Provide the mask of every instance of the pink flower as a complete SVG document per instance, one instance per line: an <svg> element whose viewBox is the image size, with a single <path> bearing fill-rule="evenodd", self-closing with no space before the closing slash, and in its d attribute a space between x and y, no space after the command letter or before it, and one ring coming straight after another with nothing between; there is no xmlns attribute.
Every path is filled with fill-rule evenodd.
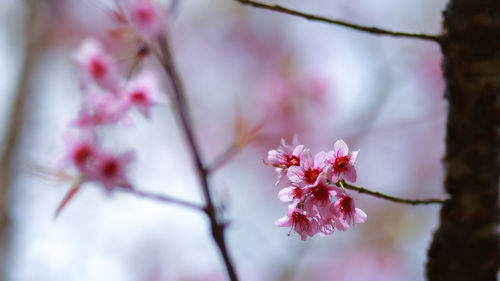
<svg viewBox="0 0 500 281"><path fill-rule="evenodd" d="M125 102L127 107L136 107L142 115L146 118L150 118L150 111L152 106L158 104L160 97L158 86L158 82L154 73L143 73L138 76L126 87L125 92L126 99Z"/></svg>
<svg viewBox="0 0 500 281"><path fill-rule="evenodd" d="M82 69L82 84L85 89L89 82L93 82L106 89L115 91L117 82L115 61L109 54L105 52L100 42L92 38L86 38L81 44L78 50L74 54L74 59Z"/></svg>
<svg viewBox="0 0 500 281"><path fill-rule="evenodd" d="M304 149L300 156L300 166L293 166L288 169L287 175L290 181L300 186L314 185L324 171L326 167L324 160L325 160L326 154L325 152L320 152L314 156L314 160L311 154L309 149Z"/></svg>
<svg viewBox="0 0 500 281"><path fill-rule="evenodd" d="M91 172L87 176L86 180L93 181L102 184L106 191L111 192L115 187L132 188L132 186L127 178L126 173L127 167L134 159L133 153L129 152L118 154L114 154L107 152L101 152L95 156Z"/></svg>
<svg viewBox="0 0 500 281"><path fill-rule="evenodd" d="M342 194L342 190L335 186L328 184L325 177L320 177L315 183L304 188L303 192L307 198L307 203L314 205L319 205L324 206L329 204L331 200L332 196L336 196L338 194Z"/></svg>
<svg viewBox="0 0 500 281"><path fill-rule="evenodd" d="M75 125L79 127L92 127L110 124L114 124L120 121L125 121L125 115L127 111L127 105L124 99L119 96L108 93L98 93L88 94L86 97L85 103L79 114L78 118L74 122Z"/></svg>
<svg viewBox="0 0 500 281"><path fill-rule="evenodd" d="M162 29L166 20L166 14L164 10L158 4L155 0L133 0L129 7L130 18L133 26L141 33L147 36L155 39L161 35Z"/></svg>
<svg viewBox="0 0 500 281"><path fill-rule="evenodd" d="M357 151L349 152L348 146L346 144L343 140L339 140L335 142L333 151L329 152L326 157L326 162L332 166L328 170L327 176L332 182L336 182L341 179L344 179L351 182L355 182L357 178L357 174L354 166L359 150Z"/></svg>
<svg viewBox="0 0 500 281"><path fill-rule="evenodd" d="M60 165L66 165L70 163L74 165L80 173L84 173L88 171L90 163L92 158L97 152L97 141L94 132L89 131L80 135L77 139L69 134L70 133L64 135L63 138L66 148L65 156L60 160Z"/></svg>
<svg viewBox="0 0 500 281"><path fill-rule="evenodd" d="M315 235L328 236L332 234L336 228L345 231L354 223L363 223L367 216L363 211L355 207L353 199L344 193L346 192L335 184L344 176L349 179L355 179L356 174L353 165L357 155L357 151L349 153L347 146L343 141L337 141L334 145L334 150L328 153L320 152L313 157L310 151L294 140L294 145L288 146L282 139L282 146L275 150L270 151L268 155L269 164L273 165L282 174L285 170L290 181L289 186L280 190L278 194L279 200L288 203L289 211L288 215L276 221L276 225L284 227L291 227L290 232L295 231L300 235L302 240L306 240L307 236L311 237ZM328 179L333 176L337 180L333 182Z"/></svg>
<svg viewBox="0 0 500 281"><path fill-rule="evenodd" d="M295 136L293 140L291 145L287 145L283 138L281 141L281 146L274 150L270 150L268 153L268 158L267 163L275 167L278 174L278 179L276 185L281 181L283 177L287 172L288 168L292 166L296 166L300 165L300 156L304 149L304 145L299 144L297 136Z"/></svg>
<svg viewBox="0 0 500 281"><path fill-rule="evenodd" d="M280 201L284 202L288 202L297 201L296 203L302 199L303 197L304 192L303 192L302 188L301 188L297 186L291 186L284 188L278 193L278 197Z"/></svg>
<svg viewBox="0 0 500 281"><path fill-rule="evenodd" d="M316 220L309 220L304 211L299 209L294 208L290 208L288 215L280 219L275 222L276 225L282 227L291 227L290 232L293 230L301 236L301 240L306 240L307 236L311 237L318 232L318 226Z"/></svg>
<svg viewBox="0 0 500 281"><path fill-rule="evenodd" d="M355 208L354 201L351 196L345 195L341 197L335 202L331 206L331 211L336 217L336 226L338 230L344 231L348 229L353 223L365 223L367 216L360 208Z"/></svg>

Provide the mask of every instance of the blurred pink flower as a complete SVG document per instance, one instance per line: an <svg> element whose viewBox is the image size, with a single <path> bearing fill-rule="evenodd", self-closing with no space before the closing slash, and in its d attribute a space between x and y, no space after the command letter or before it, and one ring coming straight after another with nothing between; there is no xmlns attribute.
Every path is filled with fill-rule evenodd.
<svg viewBox="0 0 500 281"><path fill-rule="evenodd" d="M128 11L130 15L130 20L132 24L137 30L138 32L151 38L155 39L160 36L163 31L164 25L166 21L166 11L154 0L132 0L128 7Z"/></svg>
<svg viewBox="0 0 500 281"><path fill-rule="evenodd" d="M117 85L116 67L115 62L111 55L105 52L100 42L93 38L87 38L81 43L79 49L74 53L73 57L82 70L81 84L84 89L87 89L89 83L93 82L105 89L114 91L116 89Z"/></svg>
<svg viewBox="0 0 500 281"><path fill-rule="evenodd" d="M158 88L158 82L156 76L150 72L142 73L136 77L128 84L125 90L125 107L136 107L139 111L144 117L149 119L150 115L151 107L159 103L160 97L160 92Z"/></svg>
<svg viewBox="0 0 500 281"><path fill-rule="evenodd" d="M111 192L115 187L128 188L133 188L126 175L127 168L134 158L134 154L130 151L119 154L113 154L108 152L100 151L95 157L92 169L87 175L86 180L96 182L102 184L106 191Z"/></svg>
<svg viewBox="0 0 500 281"><path fill-rule="evenodd" d="M80 173L84 173L88 172L90 163L92 158L97 152L97 140L94 132L92 131L83 132L85 133L81 133L79 137L72 136L68 133L62 136L66 147L66 150L63 158L61 159L60 164L64 165L71 164L75 165L75 166Z"/></svg>
<svg viewBox="0 0 500 281"><path fill-rule="evenodd" d="M82 128L89 127L93 127L102 125L115 124L120 121L127 122L126 117L127 105L124 99L120 96L104 92L99 92L97 93L87 94L82 109L80 110L78 118L74 122L75 125Z"/></svg>

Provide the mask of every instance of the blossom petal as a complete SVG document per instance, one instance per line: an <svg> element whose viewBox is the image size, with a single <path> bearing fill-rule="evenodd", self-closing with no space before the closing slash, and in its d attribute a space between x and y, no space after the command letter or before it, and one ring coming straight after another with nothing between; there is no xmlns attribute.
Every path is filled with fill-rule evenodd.
<svg viewBox="0 0 500 281"><path fill-rule="evenodd" d="M297 145L294 149L292 153L292 156L300 157L300 155L301 155L305 148L305 146L303 145Z"/></svg>
<svg viewBox="0 0 500 281"><path fill-rule="evenodd" d="M346 143L342 140L337 140L334 144L334 151L336 155L337 156L341 156L339 157L346 156L348 153L348 147Z"/></svg>
<svg viewBox="0 0 500 281"><path fill-rule="evenodd" d="M354 219L356 223L363 223L365 222L367 217L366 213L360 209L359 208L355 208L355 210Z"/></svg>
<svg viewBox="0 0 500 281"><path fill-rule="evenodd" d="M314 158L314 168L319 168L323 169L325 166L325 158L327 157L327 153L326 153L322 151L318 153L317 153Z"/></svg>
<svg viewBox="0 0 500 281"><path fill-rule="evenodd" d="M353 165L348 165L342 174L345 179L350 182L355 182L357 178L357 174L356 170Z"/></svg>
<svg viewBox="0 0 500 281"><path fill-rule="evenodd" d="M284 217L279 219L275 221L275 225L282 227L288 227L292 225L292 219L290 217L286 216Z"/></svg>
<svg viewBox="0 0 500 281"><path fill-rule="evenodd" d="M280 201L285 202L290 202L294 199L293 192L294 187L289 187L281 189L279 193L278 192L278 197Z"/></svg>
<svg viewBox="0 0 500 281"><path fill-rule="evenodd" d="M301 154L300 159L300 164L302 168L306 170L313 169L314 165L314 160L309 149L305 149Z"/></svg>
<svg viewBox="0 0 500 281"><path fill-rule="evenodd" d="M350 154L349 159L350 157L349 162L352 166L353 165L355 164L357 157L357 153L358 155L359 150L355 150L357 151L352 151Z"/></svg>

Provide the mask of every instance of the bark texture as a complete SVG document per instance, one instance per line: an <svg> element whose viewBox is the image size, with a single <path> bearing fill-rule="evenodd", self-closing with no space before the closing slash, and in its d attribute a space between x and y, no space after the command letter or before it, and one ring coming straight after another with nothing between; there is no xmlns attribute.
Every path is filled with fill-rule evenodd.
<svg viewBox="0 0 500 281"><path fill-rule="evenodd" d="M445 174L445 190L451 197L443 204L440 214L440 223L428 252L427 280L451 281L472 280L476 281L497 280L497 271L499 266L498 213L499 162L500 98L500 0L451 0L444 14L442 49L444 56L443 68L446 81L446 90L445 95L449 102L446 141L446 153L444 158Z"/></svg>

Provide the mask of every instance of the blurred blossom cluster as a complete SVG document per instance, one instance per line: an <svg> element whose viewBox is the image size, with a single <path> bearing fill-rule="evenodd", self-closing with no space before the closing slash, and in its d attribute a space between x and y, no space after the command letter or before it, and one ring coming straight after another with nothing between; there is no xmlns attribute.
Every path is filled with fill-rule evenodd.
<svg viewBox="0 0 500 281"><path fill-rule="evenodd" d="M306 240L307 236L313 237L316 233L325 236L332 234L335 228L342 231L346 230L354 223L364 223L367 216L361 209L355 207L353 198L347 194L342 185L344 179L355 183L357 176L354 166L358 151L349 152L348 147L343 140L339 140L334 143L333 150L328 152L321 151L313 157L309 149L298 142L299 138L295 137L291 145L287 145L283 139L281 145L278 149L269 151L267 163L276 168L278 175L277 185L286 177L290 185L279 192L278 196L281 201L289 203L289 214L275 222L277 226L289 227L300 235L302 240Z"/></svg>
<svg viewBox="0 0 500 281"><path fill-rule="evenodd" d="M151 119L151 107L164 103L156 74L148 69L142 70L136 75L130 76L131 72L126 73L119 67L117 58L111 53L106 51L101 42L95 38L86 38L81 44L72 57L80 69L80 87L83 94L83 101L78 116L71 122L67 131L64 135L66 149L65 154L60 162L60 168L66 169L70 167L77 171L76 183L59 207L58 212L66 205L81 185L87 182L95 182L99 184L109 193L116 188L132 189L133 186L127 176L127 170L135 157L134 151L119 152L101 145L101 131L105 128L121 125L125 128L133 126L129 113L133 110L137 110L144 118ZM114 15L119 15L120 23L127 28L133 28L140 39L145 44L146 40L158 38L162 32L164 17L159 14L162 10L158 9L153 1L142 0L118 4L118 12ZM142 55L143 50L139 50L138 56Z"/></svg>

